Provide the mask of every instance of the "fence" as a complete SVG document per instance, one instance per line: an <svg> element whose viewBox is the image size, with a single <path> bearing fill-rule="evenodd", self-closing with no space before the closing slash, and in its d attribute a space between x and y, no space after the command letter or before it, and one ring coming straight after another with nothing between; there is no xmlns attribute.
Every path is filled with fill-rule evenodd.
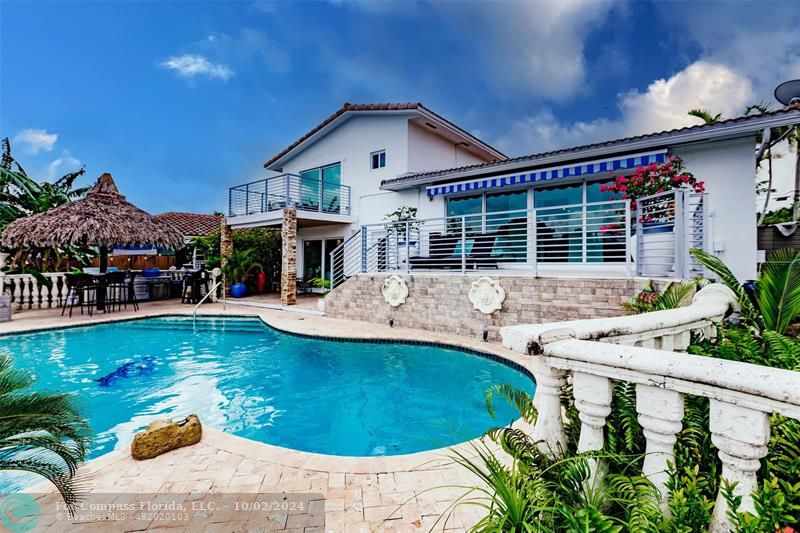
<svg viewBox="0 0 800 533"><path fill-rule="evenodd" d="M6 275L0 274L0 294L10 294L13 309L18 310L50 308L60 307L67 297L68 289L64 272L44 273L41 275L50 283L40 283L38 279L30 274L16 274ZM182 280L186 273L182 270L164 270L161 275L168 276L173 280ZM211 285L216 281L216 276L212 275ZM211 300L216 302L216 297L212 296Z"/></svg>

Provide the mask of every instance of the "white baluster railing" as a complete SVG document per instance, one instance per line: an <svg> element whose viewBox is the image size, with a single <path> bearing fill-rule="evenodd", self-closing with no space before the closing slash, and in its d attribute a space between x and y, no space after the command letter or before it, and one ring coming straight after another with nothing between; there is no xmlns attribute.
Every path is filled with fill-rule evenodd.
<svg viewBox="0 0 800 533"><path fill-rule="evenodd" d="M50 281L51 286L40 284L36 278L29 274L22 274L0 275L0 293L10 294L12 298L12 304L16 310L56 307L60 306L66 296L66 283L64 273L44 273L43 277Z"/></svg>
<svg viewBox="0 0 800 533"><path fill-rule="evenodd" d="M745 363L679 353L673 350L685 349L690 335L695 332L710 333L734 303L733 292L712 284L698 292L691 306L677 310L608 319L508 327L501 330L504 345L531 356L529 367L538 381L534 401L539 413L531 436L550 454L566 443L559 396L569 377L581 423L578 451L603 449L605 421L610 412L612 382L617 381L636 383L637 410L646 442L644 473L666 497L667 463L673 460L673 452L684 414L684 394L709 397L711 411L709 431L722 463L722 477L737 484L734 493L743 497L741 510L755 512L751 495L758 482L756 475L761 459L766 456L770 433L769 415L775 412L800 421L800 373ZM720 493L717 498L711 529L714 533L730 530L726 502Z"/></svg>
<svg viewBox="0 0 800 533"><path fill-rule="evenodd" d="M711 284L701 289L695 294L691 304L683 308L620 317L568 321L553 323L508 326L501 329L503 345L518 352L533 354L540 353L542 340L560 330L567 329L578 339L662 349L670 351L685 351L691 341L691 335L699 333L712 338L716 331L714 325L720 322L736 304L737 300L735 294L722 284Z"/></svg>

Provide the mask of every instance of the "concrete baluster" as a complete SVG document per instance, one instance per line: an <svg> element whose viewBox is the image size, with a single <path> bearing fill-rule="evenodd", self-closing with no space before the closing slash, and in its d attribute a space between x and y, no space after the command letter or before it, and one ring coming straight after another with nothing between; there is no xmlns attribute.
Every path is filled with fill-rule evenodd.
<svg viewBox="0 0 800 533"><path fill-rule="evenodd" d="M737 483L733 493L743 497L739 512L755 512L751 494L758 484L757 472L760 467L760 461L768 452L767 444L770 436L769 418L767 413L717 400L711 398L710 411L710 429L712 436L712 442L718 449L718 453L722 463L722 478ZM730 522L727 516L728 507L721 492L718 494L710 529L710 533L722 533L730 530Z"/></svg>
<svg viewBox="0 0 800 533"><path fill-rule="evenodd" d="M543 452L552 455L566 448L566 436L564 431L560 398L561 390L565 383L565 372L551 367L545 363L542 357L531 357L530 368L536 379L537 386L533 401L537 411L537 419L533 431L532 437Z"/></svg>
<svg viewBox="0 0 800 533"><path fill-rule="evenodd" d="M680 393L653 386L638 384L636 388L636 402L639 421L643 428L643 433L646 439L646 449L642 473L652 482L661 495L660 504L663 510L667 511L666 501L668 494L666 486L669 477L668 472L668 462L674 461L674 446L677 440L676 435L681 431L684 412L684 398Z"/></svg>
<svg viewBox="0 0 800 533"><path fill-rule="evenodd" d="M611 406L612 384L610 379L600 376L578 372L573 373L573 392L581 423L581 430L578 445L578 453L602 450L604 445L604 428L607 416L611 413ZM599 466L593 461L591 465L592 473L589 482L589 486L595 486Z"/></svg>

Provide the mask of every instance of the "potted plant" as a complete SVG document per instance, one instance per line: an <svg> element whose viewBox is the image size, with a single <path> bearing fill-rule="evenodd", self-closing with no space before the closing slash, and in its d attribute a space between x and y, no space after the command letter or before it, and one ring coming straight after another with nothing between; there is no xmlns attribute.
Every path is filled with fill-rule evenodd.
<svg viewBox="0 0 800 533"><path fill-rule="evenodd" d="M232 297L237 298L243 297L246 293L246 287L245 283L250 276L255 271L262 271L262 266L255 259L255 249L250 248L241 250L233 250L231 254L227 259L223 271L227 279L231 282L230 291Z"/></svg>
<svg viewBox="0 0 800 533"><path fill-rule="evenodd" d="M325 301L324 296L329 293L331 289L331 283L330 279L318 277L309 280L312 286L317 289L321 289L321 293L323 297L318 300L317 304L318 310L324 312L325 310Z"/></svg>

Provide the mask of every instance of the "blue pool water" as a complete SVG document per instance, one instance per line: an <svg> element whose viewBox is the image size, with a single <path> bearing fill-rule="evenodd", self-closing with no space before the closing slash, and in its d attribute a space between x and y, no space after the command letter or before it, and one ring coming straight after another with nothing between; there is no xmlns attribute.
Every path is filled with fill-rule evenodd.
<svg viewBox="0 0 800 533"><path fill-rule="evenodd" d="M351 456L396 455L442 447L477 437L490 427L511 422L515 413L503 403L493 421L486 412L483 392L494 384L508 383L533 393L534 383L528 376L504 364L464 351L412 344L340 342L289 335L271 328L255 318L199 318L194 327L190 318L170 317L137 320L11 336L0 336L0 353L11 353L16 367L31 370L37 377L36 389L74 392L97 437L90 457L96 457L126 443L152 420L197 413L205 425L262 442L310 452Z"/></svg>

